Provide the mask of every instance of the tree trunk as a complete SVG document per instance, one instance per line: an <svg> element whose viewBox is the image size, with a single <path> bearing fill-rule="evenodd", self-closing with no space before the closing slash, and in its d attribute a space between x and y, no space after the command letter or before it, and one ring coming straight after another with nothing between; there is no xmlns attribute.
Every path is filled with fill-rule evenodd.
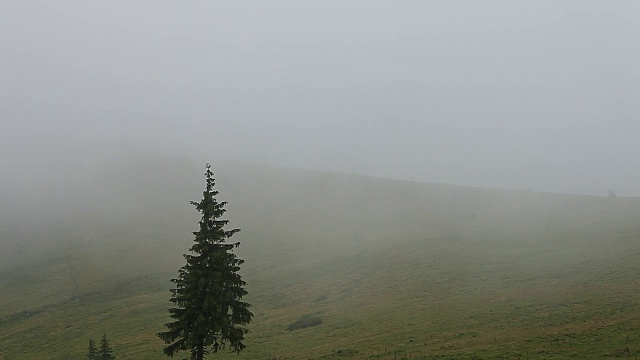
<svg viewBox="0 0 640 360"><path fill-rule="evenodd" d="M196 360L203 360L204 358L204 340L200 339L202 340L199 340L196 352Z"/></svg>

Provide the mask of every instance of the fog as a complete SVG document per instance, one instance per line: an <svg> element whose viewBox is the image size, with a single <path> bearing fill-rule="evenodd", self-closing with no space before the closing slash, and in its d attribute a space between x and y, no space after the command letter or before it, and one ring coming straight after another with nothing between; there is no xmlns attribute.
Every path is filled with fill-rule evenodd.
<svg viewBox="0 0 640 360"><path fill-rule="evenodd" d="M219 2L125 1L91 2L64 1L4 1L0 15L0 160L4 197L10 197L12 183L36 182L50 169L93 163L97 158L138 151L214 161L246 161L393 178L474 186L602 195L612 188L619 196L640 196L640 146L637 140L640 127L640 51L636 40L640 35L640 3L633 1L489 2L381 1L245 1Z"/></svg>
<svg viewBox="0 0 640 360"><path fill-rule="evenodd" d="M640 234L640 46L640 1L280 1L71 1L0 1L0 305L0 358L57 359L81 358L91 337L110 338L118 358L145 359L162 357L162 342L156 337L169 314L171 282L194 241L200 215L189 202L203 195L205 162L213 163L218 201L224 202L226 230L242 229L233 239L248 293L246 299L255 313L243 355L218 353L222 359L373 358L601 358L638 356L640 332ZM285 331L311 314L315 328Z"/></svg>

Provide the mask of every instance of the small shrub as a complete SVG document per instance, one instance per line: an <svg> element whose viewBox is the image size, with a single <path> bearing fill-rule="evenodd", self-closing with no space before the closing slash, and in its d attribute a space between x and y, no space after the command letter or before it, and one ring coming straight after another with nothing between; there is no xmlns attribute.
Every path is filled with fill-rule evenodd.
<svg viewBox="0 0 640 360"><path fill-rule="evenodd" d="M319 295L314 301L314 302L318 302L323 301L328 299L328 296L325 294L321 294L323 295Z"/></svg>
<svg viewBox="0 0 640 360"><path fill-rule="evenodd" d="M355 356L358 354L358 350L351 349L347 349L341 350L343 349L339 349L337 350L333 350L331 356L344 357L350 357Z"/></svg>
<svg viewBox="0 0 640 360"><path fill-rule="evenodd" d="M315 316L306 315L291 323L287 328L287 330L290 331L321 325L322 321L319 316Z"/></svg>

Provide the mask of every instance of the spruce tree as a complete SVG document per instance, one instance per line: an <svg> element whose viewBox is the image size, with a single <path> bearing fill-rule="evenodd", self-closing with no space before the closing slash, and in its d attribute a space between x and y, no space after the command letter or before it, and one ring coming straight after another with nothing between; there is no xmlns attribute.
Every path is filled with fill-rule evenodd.
<svg viewBox="0 0 640 360"><path fill-rule="evenodd" d="M91 338L89 342L88 355L88 360L99 360L98 355L98 350L95 343Z"/></svg>
<svg viewBox="0 0 640 360"><path fill-rule="evenodd" d="M202 360L209 351L217 352L229 345L230 349L238 353L245 348L244 337L248 331L245 326L250 323L253 315L249 310L250 304L241 300L248 292L243 288L246 284L238 273L244 261L238 258L233 252L233 248L239 246L239 242L231 243L226 241L240 229L225 230L228 220L220 219L226 211L223 207L228 203L216 201L218 191L214 190L215 182L211 169L211 165L207 162L205 175L206 179L206 187L200 202L190 201L202 216L199 222L199 231L193 232L195 238L189 254L185 254L186 264L178 270L178 278L170 280L175 284L170 301L175 305L169 309L170 317L175 321L164 324L168 330L157 334L168 345L164 349L165 354L172 357L179 351L191 351L191 360Z"/></svg>
<svg viewBox="0 0 640 360"><path fill-rule="evenodd" d="M100 360L113 360L116 358L115 357L111 348L108 343L108 341L106 337L106 334L104 334L100 344L100 347L97 359Z"/></svg>

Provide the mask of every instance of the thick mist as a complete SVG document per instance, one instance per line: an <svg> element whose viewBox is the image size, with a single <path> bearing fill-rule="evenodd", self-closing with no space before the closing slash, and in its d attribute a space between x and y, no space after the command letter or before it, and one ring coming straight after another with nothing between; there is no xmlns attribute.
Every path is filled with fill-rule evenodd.
<svg viewBox="0 0 640 360"><path fill-rule="evenodd" d="M640 35L640 6L634 1L498 2L351 1L347 2L172 2L168 1L91 3L65 0L56 2L26 1L5 3L0 16L0 125L1 200L11 197L13 185L49 181L50 169L94 162L97 157L131 150L173 154L205 160L238 160L395 178L475 186L600 195L612 189L620 196L640 196L640 150L637 143L640 87L640 54L634 40Z"/></svg>
<svg viewBox="0 0 640 360"><path fill-rule="evenodd" d="M204 164L211 161L229 229L242 229L233 239L241 244L234 252L245 261L240 268L255 316L243 354L216 354L220 359L398 358L638 358L640 334L640 226L640 101L640 3L635 1L292 1L27 1L4 1L0 14L0 358L56 359L85 358L89 338L109 337L118 358L161 359L163 345L156 335L168 319L169 291L191 245L201 216L189 202L202 197ZM318 320L313 327L287 332L291 323L311 318Z"/></svg>

